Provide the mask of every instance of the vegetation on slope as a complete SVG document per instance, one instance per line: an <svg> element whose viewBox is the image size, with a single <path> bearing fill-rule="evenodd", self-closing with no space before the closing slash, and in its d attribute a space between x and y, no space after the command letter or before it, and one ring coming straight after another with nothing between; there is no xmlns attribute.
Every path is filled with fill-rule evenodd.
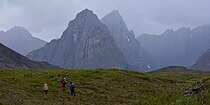
<svg viewBox="0 0 210 105"><path fill-rule="evenodd" d="M125 105L129 104L134 105L196 105L210 105L210 95L209 91L210 81L209 82L210 75L207 73L203 73L199 72L189 71L189 75L185 75L188 73L186 70L184 75L180 73L175 73L173 75L165 70L163 74L161 71L148 73L142 73L129 71L117 70L104 70L100 69L96 70L34 70L24 70L20 69L16 70L0 69L0 105L35 105L39 104L44 105L62 105L60 104L73 105L81 104L90 105L88 104L95 105L115 105L120 104ZM60 88L60 81L62 76L65 76L69 82L72 81L76 84L76 96L70 96L68 87L66 93L63 93ZM202 86L202 90L200 93L187 96L183 96L182 92L197 84ZM49 90L49 94L45 96L43 89L43 84L48 82Z"/></svg>

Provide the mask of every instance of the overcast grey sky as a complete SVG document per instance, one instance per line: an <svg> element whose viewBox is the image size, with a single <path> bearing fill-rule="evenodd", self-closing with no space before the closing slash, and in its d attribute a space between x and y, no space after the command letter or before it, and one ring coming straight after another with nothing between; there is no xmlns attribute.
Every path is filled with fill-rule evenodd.
<svg viewBox="0 0 210 105"><path fill-rule="evenodd" d="M59 38L70 20L74 19L77 13L86 8L93 10L97 14L99 18L101 18L113 10L117 9L120 12L129 28L133 30L137 36L143 33L160 34L167 29L176 29L183 26L191 27L191 28L202 25L206 25L210 24L210 0L0 0L0 30L7 30L16 25L18 26L22 26L29 30L33 35L45 40L49 41L54 38Z"/></svg>

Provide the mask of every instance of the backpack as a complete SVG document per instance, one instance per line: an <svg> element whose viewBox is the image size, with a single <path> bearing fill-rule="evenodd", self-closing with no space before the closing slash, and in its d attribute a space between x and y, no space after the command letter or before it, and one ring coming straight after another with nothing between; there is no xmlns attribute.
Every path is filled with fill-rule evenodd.
<svg viewBox="0 0 210 105"><path fill-rule="evenodd" d="M66 78L64 78L63 83L66 84L67 84L67 82Z"/></svg>
<svg viewBox="0 0 210 105"><path fill-rule="evenodd" d="M67 84L67 82L66 78L63 78L61 81L62 84Z"/></svg>

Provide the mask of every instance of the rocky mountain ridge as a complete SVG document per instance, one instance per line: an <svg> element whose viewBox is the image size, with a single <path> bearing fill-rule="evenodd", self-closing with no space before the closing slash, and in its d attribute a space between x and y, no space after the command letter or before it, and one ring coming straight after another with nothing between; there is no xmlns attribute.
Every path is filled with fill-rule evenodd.
<svg viewBox="0 0 210 105"><path fill-rule="evenodd" d="M84 69L107 68L129 69L130 67L122 53L117 46L115 41L113 37L111 36L109 31L107 27L103 24L101 22L95 14L90 10L86 9L76 15L76 18L69 22L67 29L64 31L60 39L54 40L53 40L49 43L48 43L43 47L37 50L33 51L26 56L30 58L30 59L38 61L46 61L52 64L57 65L61 67L75 69Z"/></svg>
<svg viewBox="0 0 210 105"><path fill-rule="evenodd" d="M113 11L102 18L101 21L103 23L109 28L111 34L114 38L115 39L117 44L119 48L123 53L127 60L129 64L130 65L136 68L143 69L146 71L146 70L151 69L155 66L154 65L149 57L149 56L145 50L140 44L140 42L136 39L133 31L128 29L126 24L123 19L124 18L120 15L119 11L115 10Z"/></svg>
<svg viewBox="0 0 210 105"><path fill-rule="evenodd" d="M46 62L38 62L32 61L26 57L12 50L0 43L0 68L26 68L41 69L58 69L59 67L51 65Z"/></svg>
<svg viewBox="0 0 210 105"><path fill-rule="evenodd" d="M146 49L151 56L152 59L155 63L158 68L169 66L180 66L191 67L207 49L210 49L210 44L209 46L210 38L210 26L206 25L207 26L202 26L192 29L185 27L179 29L175 31L173 30L166 30L163 34L159 35L151 35L145 34L138 37L139 41L140 41L142 46Z"/></svg>

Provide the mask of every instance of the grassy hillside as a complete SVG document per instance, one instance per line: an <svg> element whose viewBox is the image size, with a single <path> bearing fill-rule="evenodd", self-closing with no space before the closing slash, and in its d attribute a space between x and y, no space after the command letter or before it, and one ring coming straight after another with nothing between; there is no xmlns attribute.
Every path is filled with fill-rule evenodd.
<svg viewBox="0 0 210 105"><path fill-rule="evenodd" d="M66 105L75 105L79 104L90 105L116 105L120 104L125 105L129 104L134 105L210 105L210 87L210 74L205 72L185 71L182 74L181 71L174 73L167 68L165 68L155 72L147 73L141 73L128 71L118 70L92 70L87 71L81 70L25 70L19 69L15 70L1 69L0 72L0 105L62 105L63 103ZM73 81L76 85L76 96L74 97L69 94L69 88L66 93L61 92L60 85L60 80L62 76L65 76L69 81ZM186 89L190 89L195 84L202 85L202 91L198 94L190 95L186 97L182 94ZM49 90L49 94L45 95L43 91L43 84L48 82ZM170 67L176 70L181 69L176 67Z"/></svg>

